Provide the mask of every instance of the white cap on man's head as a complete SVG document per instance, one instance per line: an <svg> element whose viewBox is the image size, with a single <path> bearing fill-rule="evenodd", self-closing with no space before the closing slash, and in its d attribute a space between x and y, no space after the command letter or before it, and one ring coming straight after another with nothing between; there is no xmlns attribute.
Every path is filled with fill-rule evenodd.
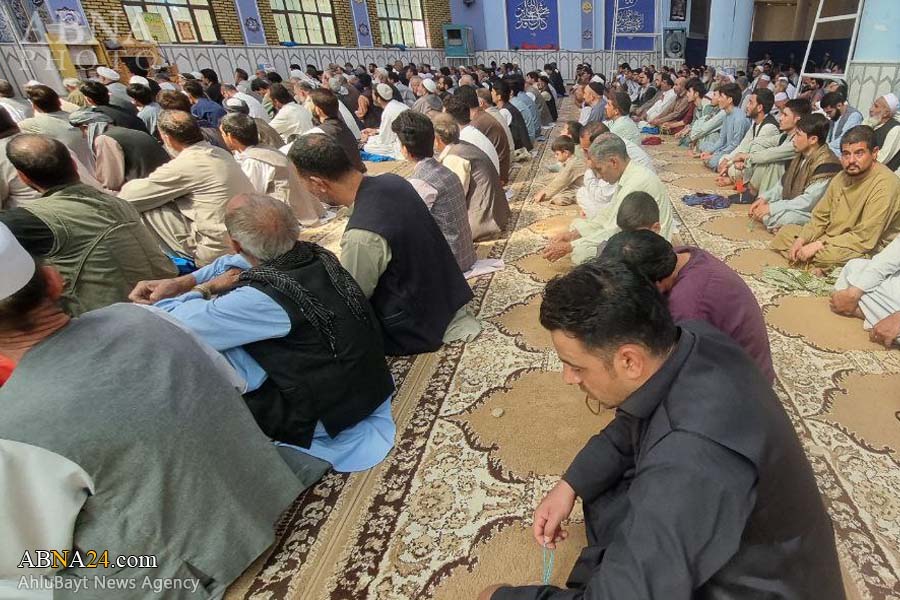
<svg viewBox="0 0 900 600"><path fill-rule="evenodd" d="M35 263L32 257L21 245L6 225L0 222L0 301L10 297L23 288L33 277L36 267Z"/></svg>
<svg viewBox="0 0 900 600"><path fill-rule="evenodd" d="M778 103L776 102L786 101L789 99L788 95L784 92L779 92L774 95L774 102Z"/></svg>
<svg viewBox="0 0 900 600"><path fill-rule="evenodd" d="M103 66L97 67L97 75L113 81L120 81L120 76L118 72L110 68Z"/></svg>
<svg viewBox="0 0 900 600"><path fill-rule="evenodd" d="M178 91L178 89L176 85L170 82L163 82L159 84L161 90L172 91Z"/></svg>
<svg viewBox="0 0 900 600"><path fill-rule="evenodd" d="M375 88L378 95L380 97L384 100L389 101L393 98L393 89L388 85L383 83L379 83Z"/></svg>
<svg viewBox="0 0 900 600"><path fill-rule="evenodd" d="M761 80L767 81L771 81L771 77L770 76L766 74L762 74L760 77Z"/></svg>
<svg viewBox="0 0 900 600"><path fill-rule="evenodd" d="M431 93L437 93L437 86L435 82L431 79L423 79L422 82L423 87Z"/></svg>
<svg viewBox="0 0 900 600"><path fill-rule="evenodd" d="M142 76L132 75L129 80L129 84L137 84L142 85L149 88L150 87L148 79Z"/></svg>
<svg viewBox="0 0 900 600"><path fill-rule="evenodd" d="M303 71L296 69L294 69L289 72L290 78L299 79L304 79L305 74Z"/></svg>
<svg viewBox="0 0 900 600"><path fill-rule="evenodd" d="M900 107L900 99L898 99L898 96L893 93L889 93L882 96L889 107L893 113L896 113Z"/></svg>

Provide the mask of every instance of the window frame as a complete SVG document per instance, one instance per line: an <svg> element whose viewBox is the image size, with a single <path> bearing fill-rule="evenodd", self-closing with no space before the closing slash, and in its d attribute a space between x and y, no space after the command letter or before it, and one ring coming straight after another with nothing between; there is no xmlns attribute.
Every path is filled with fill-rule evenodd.
<svg viewBox="0 0 900 600"><path fill-rule="evenodd" d="M160 13L160 10L149 10L148 6L163 10L168 17L167 28L170 37L175 36L170 43L181 44L209 44L223 39L217 22L211 0L183 0L176 2L169 0L122 0L122 4L128 18L132 33L136 35L134 24L128 12L128 7L138 8L142 12L151 12ZM185 9L189 12L193 29L196 36L196 41L185 41L181 39L172 10L173 8L180 9ZM196 11L207 11L211 23L214 36L212 40L203 39L202 29ZM144 28L140 25L141 35L145 34Z"/></svg>
<svg viewBox="0 0 900 600"><path fill-rule="evenodd" d="M397 44L418 48L428 47L428 29L422 0L375 0L382 45ZM416 26L419 22L421 24L422 44L416 40ZM407 24L412 35L412 43L407 43L407 32L403 24ZM397 16L390 16L389 4L396 7ZM402 16L404 7L410 16L406 17ZM413 7L418 7L419 18L414 16L416 12Z"/></svg>
<svg viewBox="0 0 900 600"><path fill-rule="evenodd" d="M321 0L313 0L316 7L315 11L304 8L304 0L268 0L276 27L276 32L279 42L290 42L305 46L324 46L335 47L341 45L340 32L334 8L334 0L326 0L330 8L330 13L322 12L320 5ZM314 18L318 24L322 39L321 43L313 42L310 35L309 18ZM330 19L334 35L334 42L329 42L326 37L325 18ZM308 40L304 42L299 38L300 26L293 21L292 16L299 20L303 24L302 31ZM282 31L286 30L289 35L289 39L283 39ZM295 2L299 8L289 8L289 2ZM280 3L284 8L277 7L276 2ZM284 19L281 23L278 18Z"/></svg>

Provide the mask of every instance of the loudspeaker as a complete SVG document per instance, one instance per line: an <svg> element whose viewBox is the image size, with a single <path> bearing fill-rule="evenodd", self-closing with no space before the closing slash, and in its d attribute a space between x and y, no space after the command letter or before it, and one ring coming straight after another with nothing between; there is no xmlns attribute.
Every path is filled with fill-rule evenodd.
<svg viewBox="0 0 900 600"><path fill-rule="evenodd" d="M669 59L683 59L685 55L686 41L687 37L686 30L682 28L664 28L663 37L664 58Z"/></svg>

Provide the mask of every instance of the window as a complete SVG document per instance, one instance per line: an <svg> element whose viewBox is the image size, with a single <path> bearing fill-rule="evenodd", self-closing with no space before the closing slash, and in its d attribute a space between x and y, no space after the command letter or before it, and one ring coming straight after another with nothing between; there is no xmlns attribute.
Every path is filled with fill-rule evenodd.
<svg viewBox="0 0 900 600"><path fill-rule="evenodd" d="M307 45L337 45L338 41L336 28L331 0L269 0L275 21L279 41L292 42Z"/></svg>
<svg viewBox="0 0 900 600"><path fill-rule="evenodd" d="M427 47L425 24L422 11L421 0L377 0L377 12L379 19L382 43L386 45L391 44L401 44L412 47Z"/></svg>
<svg viewBox="0 0 900 600"><path fill-rule="evenodd" d="M191 43L214 42L219 38L216 26L208 0L122 0L133 34L137 39L154 40L153 33L160 21L170 43ZM154 20L145 18L144 13L157 13L161 18Z"/></svg>

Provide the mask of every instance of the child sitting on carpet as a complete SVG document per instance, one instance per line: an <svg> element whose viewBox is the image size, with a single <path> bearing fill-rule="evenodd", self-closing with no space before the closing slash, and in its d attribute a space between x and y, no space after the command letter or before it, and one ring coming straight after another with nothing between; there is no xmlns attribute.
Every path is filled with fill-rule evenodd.
<svg viewBox="0 0 900 600"><path fill-rule="evenodd" d="M581 136L581 132L583 128L582 124L576 120L564 122L560 135L570 137L575 143L575 156L580 159L584 160L584 152L580 145L578 142ZM548 172L557 173L562 169L562 165L559 162L555 162L547 167Z"/></svg>
<svg viewBox="0 0 900 600"><path fill-rule="evenodd" d="M574 203L576 190L581 186L586 168L584 160L575 155L575 142L570 136L560 136L554 140L551 147L558 161L562 166L549 182L544 190L534 195L534 202L541 202L550 200L553 205L560 206L567 206Z"/></svg>
<svg viewBox="0 0 900 600"><path fill-rule="evenodd" d="M661 228L659 210L659 205L650 194L640 191L636 191L627 195L623 200L616 217L616 223L620 231L629 232L641 230L649 230L659 234ZM598 247L597 256L600 256L607 242L603 241Z"/></svg>

